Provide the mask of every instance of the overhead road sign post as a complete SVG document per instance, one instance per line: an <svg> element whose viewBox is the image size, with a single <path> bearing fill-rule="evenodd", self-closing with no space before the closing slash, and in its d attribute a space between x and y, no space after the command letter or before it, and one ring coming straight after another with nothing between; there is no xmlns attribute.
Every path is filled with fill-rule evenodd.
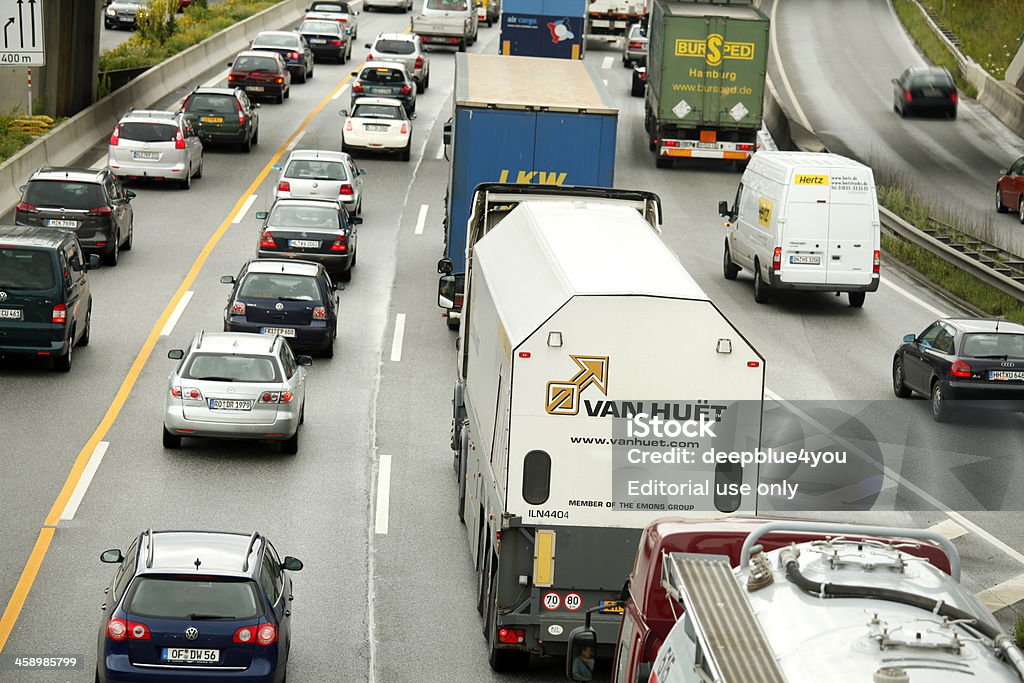
<svg viewBox="0 0 1024 683"><path fill-rule="evenodd" d="M0 0L0 24L2 31L0 38L0 66L45 66L43 19L43 0Z"/></svg>

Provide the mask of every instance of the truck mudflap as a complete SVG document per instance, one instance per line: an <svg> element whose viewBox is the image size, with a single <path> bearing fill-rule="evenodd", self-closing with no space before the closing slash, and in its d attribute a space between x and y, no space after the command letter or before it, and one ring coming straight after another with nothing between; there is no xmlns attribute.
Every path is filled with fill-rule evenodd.
<svg viewBox="0 0 1024 683"><path fill-rule="evenodd" d="M711 142L677 139L660 139L658 149L659 156L669 157L719 159L739 161L748 161L756 150L756 144L745 142L727 142L721 141Z"/></svg>

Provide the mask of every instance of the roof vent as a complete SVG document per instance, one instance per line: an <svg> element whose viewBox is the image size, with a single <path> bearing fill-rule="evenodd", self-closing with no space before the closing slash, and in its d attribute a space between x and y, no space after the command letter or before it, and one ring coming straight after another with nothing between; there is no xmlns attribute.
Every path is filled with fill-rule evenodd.
<svg viewBox="0 0 1024 683"><path fill-rule="evenodd" d="M873 683L909 683L910 679L908 673L904 669L897 667L882 667L875 672L873 678Z"/></svg>

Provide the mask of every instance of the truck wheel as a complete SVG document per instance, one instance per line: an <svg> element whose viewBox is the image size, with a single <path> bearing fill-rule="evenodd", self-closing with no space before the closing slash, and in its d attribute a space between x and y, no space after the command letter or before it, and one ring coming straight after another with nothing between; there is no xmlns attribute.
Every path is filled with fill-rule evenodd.
<svg viewBox="0 0 1024 683"><path fill-rule="evenodd" d="M458 51L461 52L465 52L466 50L467 45L467 41L464 39L459 41L458 46Z"/></svg>
<svg viewBox="0 0 1024 683"><path fill-rule="evenodd" d="M858 308L862 307L865 301L866 293L864 292L848 292L849 306L851 307Z"/></svg>
<svg viewBox="0 0 1024 683"><path fill-rule="evenodd" d="M725 242L723 261L723 273L726 280L736 280L740 269L731 259L728 241Z"/></svg>
<svg viewBox="0 0 1024 683"><path fill-rule="evenodd" d="M656 159L656 167L660 169L671 168L673 160L672 157L664 156L659 155Z"/></svg>
<svg viewBox="0 0 1024 683"><path fill-rule="evenodd" d="M770 297L770 292L769 288L764 282L761 275L761 265L755 260L754 269L754 301L760 304L767 303Z"/></svg>

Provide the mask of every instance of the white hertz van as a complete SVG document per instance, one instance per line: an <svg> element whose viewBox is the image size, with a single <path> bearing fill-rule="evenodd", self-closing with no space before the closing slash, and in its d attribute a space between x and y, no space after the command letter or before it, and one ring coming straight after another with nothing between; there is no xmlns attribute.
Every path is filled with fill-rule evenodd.
<svg viewBox="0 0 1024 683"><path fill-rule="evenodd" d="M880 226L874 180L871 168L839 155L802 152L762 151L754 155L743 175L732 208L724 201L719 203L720 214L727 218L723 263L725 279L735 279L742 268L754 274L754 299L759 303L766 303L773 289L848 292L850 307L863 306L866 292L875 292L879 286Z"/></svg>

